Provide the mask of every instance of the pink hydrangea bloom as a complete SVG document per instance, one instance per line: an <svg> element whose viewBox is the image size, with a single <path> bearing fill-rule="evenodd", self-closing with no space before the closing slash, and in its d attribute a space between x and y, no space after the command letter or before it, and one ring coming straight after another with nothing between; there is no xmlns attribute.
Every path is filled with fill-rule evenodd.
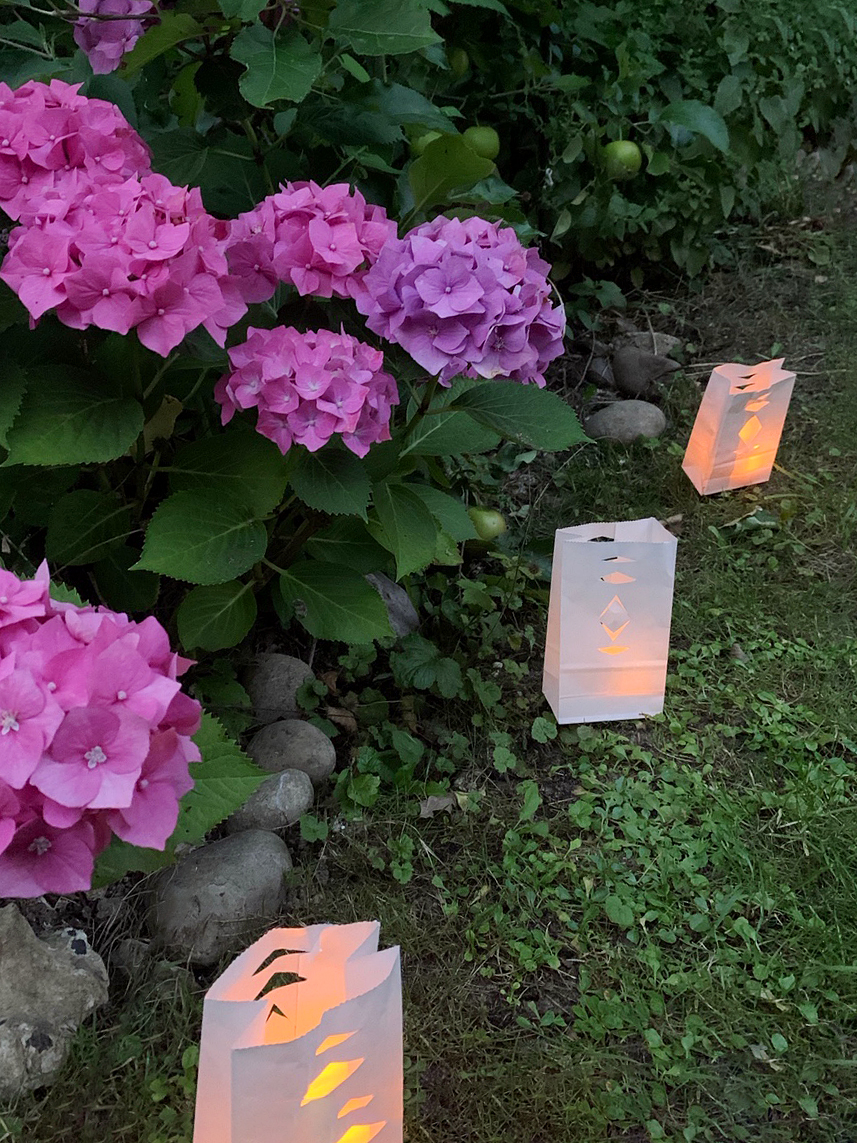
<svg viewBox="0 0 857 1143"><path fill-rule="evenodd" d="M151 0L79 0L78 7L81 12L87 14L77 20L74 30L74 41L87 55L94 74L106 74L115 70L119 65L123 54L131 50L143 31L145 22L142 18L153 11ZM108 16L113 19L92 18ZM116 19L124 15L129 19Z"/></svg>
<svg viewBox="0 0 857 1143"><path fill-rule="evenodd" d="M77 86L53 79L48 85L33 80L13 90L0 82L0 208L15 221L34 211L64 212L65 204L79 197L81 186L107 185L150 172L151 156L147 145L112 103L79 95Z"/></svg>
<svg viewBox="0 0 857 1143"><path fill-rule="evenodd" d="M233 372L220 379L214 394L222 406L222 423L227 423L238 409L258 408L257 431L275 442L284 454L296 442L315 452L336 432L347 447L358 456L364 456L373 442L390 439L389 424L391 409L399 400L395 382L383 369L383 353L344 333L337 334L324 330L301 333L292 328L278 327L272 330L249 329L247 341L229 350Z"/></svg>
<svg viewBox="0 0 857 1143"><path fill-rule="evenodd" d="M191 663L171 651L166 631L152 616L139 623L111 610L51 601L46 566L42 566L33 581L21 581L10 572L0 571L0 855L0 897L32 896L48 892L70 892L89 887L94 859L114 833L135 844L162 849L176 825L179 798L193 785L187 765L200 757L191 737L199 727L200 705L181 692L178 677Z"/></svg>
<svg viewBox="0 0 857 1143"><path fill-rule="evenodd" d="M231 225L228 252L231 272L246 302L262 302L272 297L278 281L293 284L301 295L357 297L368 268L374 263L386 242L396 237L396 226L381 207L368 204L360 192L345 183L322 187L313 182L297 182L284 185L278 193L265 199L252 210L239 216Z"/></svg>
<svg viewBox="0 0 857 1143"><path fill-rule="evenodd" d="M165 357L193 330L202 324L222 346L228 329L247 311L236 283L229 279L225 250L228 227L205 212L198 189L172 186L162 175L148 174L109 185L78 183L74 199L43 196L28 203L24 224L12 232L0 276L17 294L35 320L50 309L71 328L84 329L91 325L125 334L135 328L142 344Z"/></svg>
<svg viewBox="0 0 857 1143"><path fill-rule="evenodd" d="M364 277L355 300L370 329L403 347L420 365L447 385L456 374L486 378L502 377L543 386L545 366L563 352L564 308L551 303L551 287L546 278L549 268L534 249L523 249L514 231L475 217L463 220L440 217L411 231L404 238L388 241Z"/></svg>

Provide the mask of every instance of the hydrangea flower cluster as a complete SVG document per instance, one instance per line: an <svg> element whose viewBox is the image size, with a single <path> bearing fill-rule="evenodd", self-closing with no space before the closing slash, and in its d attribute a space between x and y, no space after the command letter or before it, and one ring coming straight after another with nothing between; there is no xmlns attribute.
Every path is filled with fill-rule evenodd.
<svg viewBox="0 0 857 1143"><path fill-rule="evenodd" d="M97 99L89 99L77 93L80 85L70 85L56 79L47 84L31 81L14 90L0 82L0 208L15 221L44 198L77 199L81 183L88 191L93 186L123 181L133 174L146 174L150 169L150 149L113 104Z"/></svg>
<svg viewBox="0 0 857 1143"><path fill-rule="evenodd" d="M95 74L108 74L119 66L122 56L132 48L144 30L144 22L142 18L153 11L152 0L79 0L78 9L85 14L77 20L74 30L74 42L84 51Z"/></svg>
<svg viewBox="0 0 857 1143"><path fill-rule="evenodd" d="M238 409L258 408L257 431L275 442L284 455L295 441L313 452L322 447L334 433L340 434L346 447L362 458L373 442L390 440L389 423L392 406L400 401L393 377L382 371L383 353L346 334L324 330L301 333L292 328L278 327L271 330L249 329L246 342L228 351L234 371L221 379L215 389L215 396L222 406L222 422L227 423Z"/></svg>
<svg viewBox="0 0 857 1143"><path fill-rule="evenodd" d="M228 225L213 218L204 209L199 190L175 187L163 175L149 174L106 185L79 186L79 197L44 196L28 205L28 225L16 228L10 236L8 253L0 269L0 276L17 294L35 320L50 309L67 325L81 330L91 325L125 334L134 328L142 344L164 357L192 330L203 324L218 344L224 345L227 329L247 311L237 286L229 279L225 248Z"/></svg>
<svg viewBox="0 0 857 1143"><path fill-rule="evenodd" d="M75 892L90 887L94 859L114 834L131 844L163 849L177 822L179 798L193 786L187 764L200 756L191 738L200 725L200 705L181 692L178 677L191 662L171 652L166 632L152 616L139 623L106 609L51 601L47 568L43 563L33 581L22 581L8 571L0 570L0 897L33 897L48 892Z"/></svg>
<svg viewBox="0 0 857 1143"><path fill-rule="evenodd" d="M502 377L543 387L545 366L563 352L564 308L550 303L549 266L534 249L524 249L513 230L475 217L463 220L439 217L410 231L404 238L389 241L363 280L363 290L354 298L370 329L401 346L424 368L447 385L455 375L488 378Z"/></svg>
<svg viewBox="0 0 857 1143"><path fill-rule="evenodd" d="M344 183L323 188L311 181L285 184L277 195L270 196L232 223L228 251L231 272L239 283L245 302L262 302L272 297L279 281L292 284L301 295L354 298L360 292L367 269L374 263L385 243L396 237L396 225L381 207L368 204L360 192Z"/></svg>

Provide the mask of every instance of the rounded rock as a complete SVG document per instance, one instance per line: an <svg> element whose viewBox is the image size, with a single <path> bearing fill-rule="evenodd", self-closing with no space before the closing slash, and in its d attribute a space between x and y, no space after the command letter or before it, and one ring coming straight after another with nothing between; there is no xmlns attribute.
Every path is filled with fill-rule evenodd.
<svg viewBox="0 0 857 1143"><path fill-rule="evenodd" d="M296 696L301 684L314 677L313 671L306 663L294 657L277 653L264 653L257 657L255 665L247 673L245 684L252 703L254 714L259 722L270 723L280 718L289 717L299 714Z"/></svg>
<svg viewBox="0 0 857 1143"><path fill-rule="evenodd" d="M293 867L286 844L275 834L260 830L247 830L197 849L155 879L148 910L149 927L154 938L162 945L177 951L183 958L202 965L214 964L224 953L233 951L277 914L283 898L283 875Z"/></svg>
<svg viewBox="0 0 857 1143"><path fill-rule="evenodd" d="M632 346L623 346L617 350L613 357L612 368L616 386L622 392L635 397L647 392L656 380L681 368L677 362L667 357L650 353Z"/></svg>
<svg viewBox="0 0 857 1143"><path fill-rule="evenodd" d="M248 830L278 830L294 823L311 808L314 800L314 790L309 775L298 769L286 769L261 783L245 803L227 819L226 828L231 835Z"/></svg>
<svg viewBox="0 0 857 1143"><path fill-rule="evenodd" d="M636 400L629 400L616 402L596 412L586 420L585 431L591 438L613 440L622 443L629 443L641 438L652 438L660 436L666 427L666 417L658 407L648 402Z"/></svg>
<svg viewBox="0 0 857 1143"><path fill-rule="evenodd" d="M286 719L271 723L258 731L247 746L247 752L259 767L271 773L276 773L286 770L299 770L308 775L313 785L320 786L331 776L336 764L336 755L333 743L325 733L313 724L297 719Z"/></svg>

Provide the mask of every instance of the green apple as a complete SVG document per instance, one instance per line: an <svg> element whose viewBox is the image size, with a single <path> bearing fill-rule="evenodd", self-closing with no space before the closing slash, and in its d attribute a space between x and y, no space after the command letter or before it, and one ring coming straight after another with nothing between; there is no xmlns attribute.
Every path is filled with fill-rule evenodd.
<svg viewBox="0 0 857 1143"><path fill-rule="evenodd" d="M442 132L435 130L431 130L416 137L412 140L410 145L411 153L416 157L422 156L429 145L434 141L442 137Z"/></svg>
<svg viewBox="0 0 857 1143"><path fill-rule="evenodd" d="M616 180L623 180L632 178L639 172L642 162L642 154L637 144L629 140L616 140L603 147L601 153L604 168L609 178Z"/></svg>
<svg viewBox="0 0 857 1143"><path fill-rule="evenodd" d="M468 513L479 538L484 541L492 541L507 531L507 522L501 513L494 509L488 509L474 506L468 509Z"/></svg>
<svg viewBox="0 0 857 1143"><path fill-rule="evenodd" d="M486 126L471 126L464 131L463 137L468 146L479 156L492 160L496 159L500 149L500 137L494 128Z"/></svg>
<svg viewBox="0 0 857 1143"><path fill-rule="evenodd" d="M447 57L452 75L457 79L461 79L468 71L470 65L469 54L463 49L459 47L451 49L447 53Z"/></svg>

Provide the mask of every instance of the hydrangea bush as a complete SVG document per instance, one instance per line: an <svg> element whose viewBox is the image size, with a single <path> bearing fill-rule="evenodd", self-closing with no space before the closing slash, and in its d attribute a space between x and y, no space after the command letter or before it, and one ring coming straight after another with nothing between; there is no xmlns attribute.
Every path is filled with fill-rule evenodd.
<svg viewBox="0 0 857 1143"><path fill-rule="evenodd" d="M105 845L112 875L167 859L176 841L198 836L237 805L194 803L212 764L231 749L206 719L192 744L192 710L176 679L188 661L169 650L165 628L182 652L198 656L236 646L256 624L300 625L313 637L361 644L392 635L386 608L368 573L381 572L402 580L437 563L455 566L474 527L442 468L452 456L491 449L505 438L529 448L564 449L583 438L573 412L545 387L545 368L562 350L564 312L541 257L497 211L489 218L453 198L460 188L497 177L493 166L455 139L410 174L400 201L380 200L371 178L358 185L280 163L299 74L315 82L318 47L294 12L273 31L245 5L205 26L199 9L151 14L134 0L95 0L69 31L97 74L83 85L72 75L0 86L0 205L12 223L0 271L0 335L7 365L0 401L0 511L11 547L34 566L46 557L53 577L84 597L73 605L50 601L44 571L19 589L38 609L0 636L0 895L83 887ZM231 66L241 63L240 107L221 86L208 34L231 36ZM410 101L413 122L450 122L425 100ZM260 89L270 44L289 67ZM175 79L169 108L157 95L163 68ZM197 143L207 121L218 157ZM245 144L222 123L245 122ZM241 798L259 778L244 768ZM201 131L174 127L188 115ZM176 807L191 806L192 829ZM199 157L188 171L186 147ZM334 33L341 48L352 34Z"/></svg>

